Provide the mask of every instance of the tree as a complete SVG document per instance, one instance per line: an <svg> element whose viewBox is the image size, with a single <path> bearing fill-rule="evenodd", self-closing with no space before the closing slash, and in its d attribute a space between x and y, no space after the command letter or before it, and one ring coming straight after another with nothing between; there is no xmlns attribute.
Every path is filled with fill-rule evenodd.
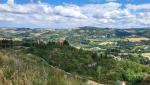
<svg viewBox="0 0 150 85"><path fill-rule="evenodd" d="M99 55L98 57L97 53L93 53L91 56L94 61L99 61Z"/></svg>
<svg viewBox="0 0 150 85"><path fill-rule="evenodd" d="M66 40L65 39L63 45L65 46L69 46L70 45L68 41Z"/></svg>

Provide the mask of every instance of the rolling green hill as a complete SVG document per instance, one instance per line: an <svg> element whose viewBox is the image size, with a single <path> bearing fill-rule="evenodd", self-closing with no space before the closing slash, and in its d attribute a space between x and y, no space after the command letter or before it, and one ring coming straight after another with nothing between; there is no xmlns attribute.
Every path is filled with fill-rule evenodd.
<svg viewBox="0 0 150 85"><path fill-rule="evenodd" d="M31 47L23 52L34 54L42 58L48 62L49 64L57 67L73 74L76 74L81 76L87 79L89 79L97 82L106 84L107 85L111 84L110 85L114 84L117 80L121 81L125 81L128 85L137 85L147 76L149 76L150 72L150 68L147 66L134 62L130 60L121 60L115 59L106 54L108 53L107 52L103 53L98 53L91 51L86 51L81 49L77 49L68 45L59 45L51 42L47 44L39 44L31 45Z"/></svg>

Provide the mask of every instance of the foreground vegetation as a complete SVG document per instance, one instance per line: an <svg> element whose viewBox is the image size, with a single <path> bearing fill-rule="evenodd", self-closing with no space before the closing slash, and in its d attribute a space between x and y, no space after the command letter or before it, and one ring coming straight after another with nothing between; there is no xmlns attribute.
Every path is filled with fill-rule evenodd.
<svg viewBox="0 0 150 85"><path fill-rule="evenodd" d="M78 76L72 75L67 73L62 70L55 68L51 66L45 61L39 57L36 56L31 54L25 54L20 51L21 50L16 51L11 49L6 49L8 50L0 50L0 85L86 85L86 80L82 79L81 80Z"/></svg>

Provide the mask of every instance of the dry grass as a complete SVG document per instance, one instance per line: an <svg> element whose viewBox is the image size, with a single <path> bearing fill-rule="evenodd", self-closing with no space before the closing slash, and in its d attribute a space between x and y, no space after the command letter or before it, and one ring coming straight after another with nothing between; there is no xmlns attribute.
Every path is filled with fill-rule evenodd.
<svg viewBox="0 0 150 85"><path fill-rule="evenodd" d="M22 53L14 53L16 52L11 53L10 51L0 51L0 85L86 85L85 83L78 78L72 76L67 74L63 71L50 66L44 61L38 57L35 56L30 54L31 55L26 55Z"/></svg>
<svg viewBox="0 0 150 85"><path fill-rule="evenodd" d="M7 64L11 64L17 62L15 58L14 60L14 57L8 57L8 55L3 54L5 53L0 52L0 66Z"/></svg>

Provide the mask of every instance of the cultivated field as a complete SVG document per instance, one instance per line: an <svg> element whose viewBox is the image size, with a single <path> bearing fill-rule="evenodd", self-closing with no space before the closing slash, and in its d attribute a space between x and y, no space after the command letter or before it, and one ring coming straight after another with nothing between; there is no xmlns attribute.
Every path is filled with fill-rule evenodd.
<svg viewBox="0 0 150 85"><path fill-rule="evenodd" d="M150 53L143 53L143 56L149 58L150 60Z"/></svg>
<svg viewBox="0 0 150 85"><path fill-rule="evenodd" d="M125 38L131 42L138 42L145 41L149 40L149 38L141 37L137 38Z"/></svg>

